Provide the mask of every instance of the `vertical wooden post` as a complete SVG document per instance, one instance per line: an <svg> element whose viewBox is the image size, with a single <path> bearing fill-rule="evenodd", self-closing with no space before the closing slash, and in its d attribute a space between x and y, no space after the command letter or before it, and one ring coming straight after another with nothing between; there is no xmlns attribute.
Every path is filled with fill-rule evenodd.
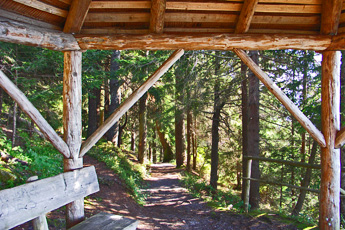
<svg viewBox="0 0 345 230"><path fill-rule="evenodd" d="M47 222L46 215L41 215L32 220L32 223L34 230L49 230ZM28 183L33 182L38 180L38 176L33 176L29 178L28 178L26 182Z"/></svg>
<svg viewBox="0 0 345 230"><path fill-rule="evenodd" d="M243 185L245 189L244 194L244 209L247 214L249 210L249 206L250 188L250 183L251 173L252 159L248 159L247 162L246 173L245 177L248 178L243 181Z"/></svg>
<svg viewBox="0 0 345 230"><path fill-rule="evenodd" d="M82 53L79 51L68 51L64 53L64 65L63 88L63 117L64 139L70 151L70 158L64 158L64 171L71 171L83 167L83 162L82 158L79 158L79 154L81 146L81 131L82 127L81 114L81 73ZM82 198L66 205L66 227L69 228L84 220L84 199Z"/></svg>
<svg viewBox="0 0 345 230"><path fill-rule="evenodd" d="M337 51L323 51L322 70L322 103L321 108L322 130L326 143L326 147L321 147L321 184L320 189L321 193L320 198L320 219L319 221L320 229L340 229L340 149L335 149L335 143L336 133L340 128L340 53Z"/></svg>

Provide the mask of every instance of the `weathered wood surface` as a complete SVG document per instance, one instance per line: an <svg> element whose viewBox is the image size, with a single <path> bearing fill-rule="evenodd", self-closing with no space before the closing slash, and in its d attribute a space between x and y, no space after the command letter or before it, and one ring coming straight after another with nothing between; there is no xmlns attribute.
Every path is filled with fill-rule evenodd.
<svg viewBox="0 0 345 230"><path fill-rule="evenodd" d="M63 32L68 33L79 33L89 10L89 5L90 7L91 0L73 0L64 26Z"/></svg>
<svg viewBox="0 0 345 230"><path fill-rule="evenodd" d="M345 143L345 127L344 127L339 131L337 132L336 137L335 144L335 148L341 148Z"/></svg>
<svg viewBox="0 0 345 230"><path fill-rule="evenodd" d="M264 73L256 63L251 60L251 59L243 50L235 49L236 53L241 59L251 70L261 81L267 88L287 109L306 130L320 145L320 146L325 147L326 145L325 139L322 133L315 126L299 109L281 90L269 77L266 73Z"/></svg>
<svg viewBox="0 0 345 230"><path fill-rule="evenodd" d="M82 104L82 86L81 82L82 66L82 51L66 51L64 54L64 64L63 87L63 119L64 139L70 151L70 155L69 159L64 159L64 171L71 171L83 167L82 158L79 158L79 154L82 140L82 120L81 116ZM67 228L74 226L84 220L84 202L82 197L66 205L66 224Z"/></svg>
<svg viewBox="0 0 345 230"><path fill-rule="evenodd" d="M7 93L10 96L16 101L22 110L24 112L31 118L41 131L47 140L49 140L58 151L68 158L71 154L67 145L43 117L30 101L26 97L8 77L0 70L0 85Z"/></svg>
<svg viewBox="0 0 345 230"><path fill-rule="evenodd" d="M95 230L99 229L106 230L134 230L136 229L139 222L139 221L127 218L117 215L115 215L107 213L97 213L99 214L93 216L79 224L69 229L72 230Z"/></svg>
<svg viewBox="0 0 345 230"><path fill-rule="evenodd" d="M272 34L268 35L250 34L216 34L194 35L160 34L152 34L148 35L125 35L99 36L77 35L75 36L81 49L100 49L105 50L110 49L123 50L127 49L132 50L144 49L145 50L157 50L161 49L170 50L182 49L189 50L232 50L235 48L249 50L266 50L289 49L312 50L322 51L327 49L331 44L332 36L322 35L284 35ZM345 43L339 43L338 46L345 47Z"/></svg>
<svg viewBox="0 0 345 230"><path fill-rule="evenodd" d="M21 44L25 45L36 46L53 50L63 51L70 50L78 50L80 49L75 39L72 35L57 31L45 29L13 21L9 19L3 18L0 17L0 41Z"/></svg>
<svg viewBox="0 0 345 230"><path fill-rule="evenodd" d="M150 25L150 32L159 34L163 33L164 25L164 20L166 4L166 0L152 0L151 6Z"/></svg>
<svg viewBox="0 0 345 230"><path fill-rule="evenodd" d="M259 0L244 0L243 6L242 7L241 12L236 25L235 33L245 33L249 30L250 24L254 15L255 9L257 5L258 1Z"/></svg>
<svg viewBox="0 0 345 230"><path fill-rule="evenodd" d="M321 115L321 121L322 131L327 145L321 149L321 182L320 189L321 193L320 198L320 204L319 225L320 229L340 229L340 149L335 149L335 141L337 132L340 128L340 52L331 51L323 52L322 68Z"/></svg>
<svg viewBox="0 0 345 230"><path fill-rule="evenodd" d="M80 153L80 157L84 156L86 153L108 130L111 127L131 108L155 83L164 73L168 71L171 66L184 54L184 50L176 50L162 65L162 66L157 69L145 82L126 99L110 116L83 144Z"/></svg>
<svg viewBox="0 0 345 230"><path fill-rule="evenodd" d="M321 34L332 35L338 34L337 33L339 25L339 22L342 9L343 0L323 0L322 3L321 24L321 31L320 29Z"/></svg>
<svg viewBox="0 0 345 230"><path fill-rule="evenodd" d="M13 188L0 191L0 229L8 229L28 221L34 218L56 209L81 197L84 197L96 192L99 191L99 187L96 172L94 166L64 173L54 177L40 180Z"/></svg>

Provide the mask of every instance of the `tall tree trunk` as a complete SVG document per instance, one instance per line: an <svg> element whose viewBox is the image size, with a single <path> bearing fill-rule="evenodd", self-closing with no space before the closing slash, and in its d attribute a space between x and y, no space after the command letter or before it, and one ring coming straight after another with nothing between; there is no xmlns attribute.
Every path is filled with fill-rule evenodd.
<svg viewBox="0 0 345 230"><path fill-rule="evenodd" d="M98 107L100 99L100 89L94 88L87 94L89 94L88 99L88 126L87 135L88 137L92 135L96 130L98 126L97 125L99 119L98 116Z"/></svg>
<svg viewBox="0 0 345 230"><path fill-rule="evenodd" d="M298 216L302 209L302 208L306 195L307 191L305 190L300 190L300 194L299 195L298 200L292 212L292 215ZM312 169L311 168L307 168L304 178L301 185L303 187L309 187L310 182L312 173ZM314 162L317 151L318 143L314 140L312 149L310 155L309 159L308 164L313 164Z"/></svg>
<svg viewBox="0 0 345 230"><path fill-rule="evenodd" d="M182 166L184 162L184 130L184 112L182 107L184 95L183 97L183 77L178 73L176 74L175 83L175 140L176 162L176 167L178 168ZM179 68L174 72L180 72Z"/></svg>
<svg viewBox="0 0 345 230"><path fill-rule="evenodd" d="M122 141L122 137L123 131L127 124L128 118L128 114L126 113L125 117L125 121L123 125L119 124L118 140L117 145L119 147L121 147Z"/></svg>
<svg viewBox="0 0 345 230"><path fill-rule="evenodd" d="M3 101L3 97L4 93L3 95L3 90L4 89L0 88L0 115L2 115Z"/></svg>
<svg viewBox="0 0 345 230"><path fill-rule="evenodd" d="M191 146L192 138L192 114L190 110L188 108L187 117L187 161L186 168L187 166L187 171L191 171L191 150L192 144Z"/></svg>
<svg viewBox="0 0 345 230"><path fill-rule="evenodd" d="M307 94L307 87L308 69L308 62L307 60L303 60L303 69L302 92L302 102L303 108L304 108L306 104ZM305 162L306 150L306 133L305 129L302 130L301 139L301 155L302 157L301 162ZM306 57L307 56L307 52L305 50L304 53L304 57Z"/></svg>
<svg viewBox="0 0 345 230"><path fill-rule="evenodd" d="M196 170L197 162L197 131L196 133L197 129L197 118L198 117L194 116L194 127L192 131L192 138L193 154L193 170Z"/></svg>
<svg viewBox="0 0 345 230"><path fill-rule="evenodd" d="M218 169L219 155L218 151L219 137L220 112L225 104L225 102L221 101L220 92L220 83L218 79L219 70L220 66L218 58L216 58L215 69L215 75L217 78L214 87L214 104L212 120L212 137L211 158L211 166L210 185L214 188L212 189L217 190L218 174Z"/></svg>
<svg viewBox="0 0 345 230"><path fill-rule="evenodd" d="M260 151L259 150L259 79L250 71L248 75L249 94L248 95L248 113L249 117L248 124L248 153L252 156L259 156ZM259 208L259 204L260 198L259 188L260 184L256 181L251 181L250 186L250 204L252 209ZM251 177L256 179L260 179L259 161L253 160L252 162ZM250 51L250 55L254 62L258 63L258 51Z"/></svg>
<svg viewBox="0 0 345 230"><path fill-rule="evenodd" d="M153 163L157 163L157 153L156 138L156 131L154 127L154 125L152 130L153 132L152 140L153 138L152 143L152 159Z"/></svg>
<svg viewBox="0 0 345 230"><path fill-rule="evenodd" d="M131 135L131 151L133 151L134 153L135 149L135 140L136 134L134 130L132 128Z"/></svg>
<svg viewBox="0 0 345 230"><path fill-rule="evenodd" d="M146 107L147 97L147 93L146 93L140 98L139 103L139 136L138 155L138 159L141 164L143 164L145 160L146 156L145 157L146 151L145 152L146 144L147 128Z"/></svg>
<svg viewBox="0 0 345 230"><path fill-rule="evenodd" d="M161 156L161 161L163 162L167 162L171 161L174 157L174 155L169 144L165 138L164 135L165 134L161 132L160 129L158 122L156 120L156 127L157 131L161 144L163 148L163 152L162 150L163 156L163 160Z"/></svg>
<svg viewBox="0 0 345 230"><path fill-rule="evenodd" d="M242 61L241 64L241 68L242 84L241 88L242 88L242 136L242 175L246 175L247 167L247 161L244 157L248 155L248 103L248 88L247 81L248 83L247 76L247 67ZM241 196L242 200L244 200L244 196L246 189L246 183L243 183Z"/></svg>
<svg viewBox="0 0 345 230"><path fill-rule="evenodd" d="M112 114L115 110L115 109L119 107L121 100L121 92L120 90L121 82L120 78L116 72L117 71L119 70L119 64L118 60L120 59L120 54L121 54L119 50L115 50L112 55L111 57L110 74L110 79L109 83L110 87L110 103L109 108L107 113L108 115ZM112 142L116 145L118 145L119 127L119 122L116 122L108 131L106 134L107 140Z"/></svg>
<svg viewBox="0 0 345 230"><path fill-rule="evenodd" d="M345 51L341 51L342 56L341 65L341 120L342 128L345 124ZM341 150L341 165L344 166L345 164L345 147L342 147ZM345 171L342 170L341 173L341 188L344 189L345 189ZM345 198L341 198L341 212L344 217L345 215Z"/></svg>

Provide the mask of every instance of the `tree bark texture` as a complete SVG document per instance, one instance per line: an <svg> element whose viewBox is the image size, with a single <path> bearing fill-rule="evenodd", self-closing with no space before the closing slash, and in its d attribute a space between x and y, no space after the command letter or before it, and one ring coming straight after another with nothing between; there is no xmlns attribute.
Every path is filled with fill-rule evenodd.
<svg viewBox="0 0 345 230"><path fill-rule="evenodd" d="M121 90L120 92L121 81L117 73L115 72L119 70L119 65L118 61L120 58L121 52L118 50L114 50L111 57L110 74L110 79L109 83L110 87L110 104L107 112L109 115L113 113L118 106L119 108L119 106L121 102ZM119 132L119 122L116 122L108 131L106 134L107 140L112 142L117 145Z"/></svg>
<svg viewBox="0 0 345 230"><path fill-rule="evenodd" d="M64 53L64 65L63 88L63 117L64 139L70 151L70 158L64 158L64 170L65 172L74 170L83 167L83 162L82 158L79 158L79 154L81 146L82 136L82 121L81 117L82 105L81 81L82 61L82 52L76 51L69 51ZM84 199L80 198L66 205L66 227L69 228L84 220L85 217L84 212Z"/></svg>
<svg viewBox="0 0 345 230"><path fill-rule="evenodd" d="M138 159L141 164L143 164L145 160L146 156L146 146L147 126L146 108L147 98L147 93L146 93L140 98L139 103L139 136L138 155Z"/></svg>
<svg viewBox="0 0 345 230"><path fill-rule="evenodd" d="M241 66L242 86L241 85L242 92L242 96L241 94L242 100L242 151L242 175L246 175L247 169L247 159L245 159L245 156L248 156L248 89L247 68L245 64L245 63L241 62ZM246 184L244 180L243 183L241 196L242 200L244 200L244 196L246 189L247 182Z"/></svg>
<svg viewBox="0 0 345 230"><path fill-rule="evenodd" d="M187 164L186 162L187 171L191 171L191 163L192 145L192 128L193 124L192 123L192 118L193 120L192 114L190 110L188 110L187 115Z"/></svg>
<svg viewBox="0 0 345 230"><path fill-rule="evenodd" d="M299 195L298 200L291 214L297 216L301 212L306 195L307 191L308 190L300 190L300 194ZM308 188L310 183L312 173L312 169L308 167L303 178L304 178L301 184L301 187L305 187ZM318 143L314 140L312 149L310 155L308 163L313 165L317 151Z"/></svg>
<svg viewBox="0 0 345 230"><path fill-rule="evenodd" d="M182 107L184 95L183 97L183 77L181 76L181 72L182 71L178 70L174 72L180 72L176 74L175 83L175 140L176 162L176 167L179 168L183 165L184 161L184 129L184 112Z"/></svg>
<svg viewBox="0 0 345 230"><path fill-rule="evenodd" d="M98 108L100 97L100 89L95 88L91 90L90 89L88 100L88 124L87 137L91 136L93 132L95 132L98 126L98 119L99 121L98 114Z"/></svg>
<svg viewBox="0 0 345 230"><path fill-rule="evenodd" d="M259 147L259 79L250 71L248 75L248 86L249 84L248 102L248 155L253 156L259 156L260 152ZM250 204L252 209L259 208L260 196L259 189L260 185L258 181L252 181L250 184ZM253 160L252 163L251 173L251 177L256 179L260 179L259 161ZM253 61L258 64L258 51L250 51L250 55Z"/></svg>
<svg viewBox="0 0 345 230"><path fill-rule="evenodd" d="M321 116L322 130L326 143L326 147L321 147L321 167L320 204L319 225L320 229L340 229L340 149L335 149L335 140L337 132L340 128L340 52L334 51L323 51L322 70L322 74L321 111Z"/></svg>
<svg viewBox="0 0 345 230"><path fill-rule="evenodd" d="M193 154L193 170L196 170L197 162L197 131L196 133L197 129L197 118L198 117L194 116L194 127L192 131L192 138Z"/></svg>
<svg viewBox="0 0 345 230"><path fill-rule="evenodd" d="M157 153L156 138L156 131L153 125L152 133L153 131L152 140L153 138L152 143L152 159L153 163L157 163Z"/></svg>
<svg viewBox="0 0 345 230"><path fill-rule="evenodd" d="M163 162L167 162L171 161L174 157L174 155L169 144L166 139L164 135L165 134L160 131L160 127L157 121L156 120L156 125L157 133L159 137L161 144L163 148L163 160L161 156L161 161Z"/></svg>
<svg viewBox="0 0 345 230"><path fill-rule="evenodd" d="M219 60L220 59L216 58L215 69L215 75L217 79L216 80L214 87L214 103L212 121L212 137L211 158L211 166L210 185L217 191L218 174L219 152L218 154L219 147L218 149L219 141L219 131L220 117L220 113L225 104L225 102L221 100L220 89L220 83L218 79L219 70L220 66Z"/></svg>

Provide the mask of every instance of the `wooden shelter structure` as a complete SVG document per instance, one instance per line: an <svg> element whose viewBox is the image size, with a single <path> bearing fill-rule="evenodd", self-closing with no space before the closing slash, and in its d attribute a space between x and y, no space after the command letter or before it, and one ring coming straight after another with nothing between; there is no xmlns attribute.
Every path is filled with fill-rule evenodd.
<svg viewBox="0 0 345 230"><path fill-rule="evenodd" d="M340 229L340 147L345 143L345 128L340 129L340 62L338 50L345 49L345 4L343 0L191 0L12 0L0 0L0 41L36 46L64 52L64 114L64 140L62 140L19 90L11 83L3 73L0 74L0 84L18 103L22 108L35 122L45 135L65 157L65 171L70 171L82 167L82 157L98 140L107 129L123 115L158 78L183 54L183 50L233 50L268 88L287 108L318 143L322 148L321 165L322 170L319 225L321 229ZM177 50L163 66L129 98L114 113L85 143L81 143L81 69L82 51L88 49L108 49ZM289 49L312 50L322 52L322 131L318 130L310 121L282 92L272 81L247 55L244 50L275 50L277 49ZM70 227L84 218L83 198L67 205L68 223Z"/></svg>

